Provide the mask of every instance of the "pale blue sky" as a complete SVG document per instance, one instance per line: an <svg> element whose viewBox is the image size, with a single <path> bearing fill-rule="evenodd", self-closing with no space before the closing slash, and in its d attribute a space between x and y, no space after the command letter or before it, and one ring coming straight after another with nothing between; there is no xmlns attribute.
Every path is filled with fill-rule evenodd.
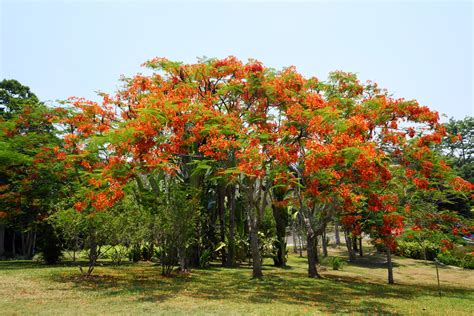
<svg viewBox="0 0 474 316"><path fill-rule="evenodd" d="M158 56L192 63L198 56L221 57L233 55L245 60L251 57L277 68L294 64L304 75L315 75L323 80L331 70L344 70L358 73L361 79L372 79L399 97L414 98L431 108L459 119L467 115L474 115L473 92L473 5L471 1L428 2L393 2L305 1L214 2L182 1L169 2L147 1L78 0L74 1L27 1L1 0L1 57L0 78L14 78L29 86L43 100L64 99L72 95L93 98L96 90L115 92L121 74L130 76L142 70L139 65L148 59Z"/></svg>

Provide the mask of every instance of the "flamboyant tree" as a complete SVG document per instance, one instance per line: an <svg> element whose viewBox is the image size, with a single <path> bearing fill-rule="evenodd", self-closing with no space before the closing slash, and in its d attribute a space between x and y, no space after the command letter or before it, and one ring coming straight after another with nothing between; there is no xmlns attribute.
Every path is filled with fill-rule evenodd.
<svg viewBox="0 0 474 316"><path fill-rule="evenodd" d="M154 72L150 76L140 75L124 80L124 87L114 96L103 94L101 103L78 99L70 99L72 110L59 109L58 114L64 133L64 147L56 149L57 157L69 167L81 188L76 194L75 209L80 212L106 211L126 195L122 186L135 182L138 201L157 214L166 214L175 200L169 191L183 187L190 188L187 194L177 195L191 205L200 199L201 209L209 209L213 203L204 203L206 194L214 194L215 208L219 218L220 243L227 245L219 248L223 262L233 266L235 258L235 230L237 195L245 210L254 277L262 278L262 260L259 234L266 209L272 207L276 223L284 218L288 205L297 210L306 231L309 277L317 277L315 243L330 221L337 217L343 225L347 236L359 236L363 231L384 244L389 259L395 246L394 238L403 228L408 203L403 190L399 190L396 184L403 180L421 189L427 189L428 177L433 176L447 186L460 181L444 177L448 168L433 160L432 147L445 133L437 114L413 101L393 98L371 82L361 84L353 74L334 72L326 82L302 77L293 66L279 71L265 67L258 61L250 60L245 64L233 57L222 59L206 59L194 64L185 64L158 58L144 64ZM285 221L279 223L277 248L282 263ZM178 250L182 270L186 269L188 251L192 246ZM229 228L225 223L226 205L229 212Z"/></svg>

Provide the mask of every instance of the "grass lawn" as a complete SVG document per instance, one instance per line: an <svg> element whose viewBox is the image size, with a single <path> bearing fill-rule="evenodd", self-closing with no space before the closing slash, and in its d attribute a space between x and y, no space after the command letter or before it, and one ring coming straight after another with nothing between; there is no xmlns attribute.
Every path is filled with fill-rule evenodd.
<svg viewBox="0 0 474 316"><path fill-rule="evenodd" d="M440 268L442 296L438 297L435 268L433 263L395 257L395 285L386 285L386 271L383 264L383 259L376 254L370 254L352 265L345 265L342 271L325 270L321 272L325 279L310 279L306 277L306 260L290 254L288 269L278 269L266 264L264 271L265 279L252 281L250 267L231 269L214 267L204 270L193 270L190 274L166 278L160 276L160 268L150 263L127 264L120 266L105 265L97 267L92 278L86 280L79 277L78 268L65 265L50 266L24 261L0 261L0 314L126 314L177 314L190 315L215 314L308 315L333 313L344 314L361 314L474 315L474 271L448 267ZM333 249L332 255L344 254L340 250Z"/></svg>

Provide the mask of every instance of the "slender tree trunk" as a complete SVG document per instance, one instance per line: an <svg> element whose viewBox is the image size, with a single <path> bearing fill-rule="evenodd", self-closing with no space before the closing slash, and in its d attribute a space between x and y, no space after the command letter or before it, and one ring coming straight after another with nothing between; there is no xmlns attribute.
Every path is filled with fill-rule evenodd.
<svg viewBox="0 0 474 316"><path fill-rule="evenodd" d="M186 272L187 271L186 252L184 248L185 247L178 247L178 254L180 271L182 272Z"/></svg>
<svg viewBox="0 0 474 316"><path fill-rule="evenodd" d="M315 238L314 244L315 242L314 247L315 258L316 264L320 264L320 258L319 260L320 255L319 244L319 238L317 235Z"/></svg>
<svg viewBox="0 0 474 316"><path fill-rule="evenodd" d="M5 224L0 223L0 257L3 256L3 255L5 251Z"/></svg>
<svg viewBox="0 0 474 316"><path fill-rule="evenodd" d="M37 234L36 229L35 229L33 237L32 250L32 256L34 256L36 252L36 248Z"/></svg>
<svg viewBox="0 0 474 316"><path fill-rule="evenodd" d="M298 231L299 247L299 257L303 257L303 238L301 233L299 232Z"/></svg>
<svg viewBox="0 0 474 316"><path fill-rule="evenodd" d="M355 260L355 254L353 250L352 243L352 241L350 237L348 232L346 231L344 231L344 238L345 236L346 245L348 252L349 258L349 262L354 262Z"/></svg>
<svg viewBox="0 0 474 316"><path fill-rule="evenodd" d="M225 185L223 182L219 182L217 190L217 204L219 220L220 232L220 242L225 244ZM226 247L222 247L221 250L221 260L222 266L226 266L226 253L225 251Z"/></svg>
<svg viewBox="0 0 474 316"><path fill-rule="evenodd" d="M335 232L335 242L338 247L341 243L340 238L339 226L339 223L336 219L334 222Z"/></svg>
<svg viewBox="0 0 474 316"><path fill-rule="evenodd" d="M298 253L298 242L296 234L296 230L294 226L296 224L293 224L292 227L292 234L293 242L294 248L293 246L293 251L295 254Z"/></svg>
<svg viewBox="0 0 474 316"><path fill-rule="evenodd" d="M358 251L358 243L357 236L353 236L355 237L352 237L352 247L354 251Z"/></svg>
<svg viewBox="0 0 474 316"><path fill-rule="evenodd" d="M275 243L275 246L277 250L276 258L275 256L274 261L275 266L282 267L286 266L286 228L288 224L288 216L286 208L273 205L272 207L273 215L275 220L276 226L276 231L277 239Z"/></svg>
<svg viewBox="0 0 474 316"><path fill-rule="evenodd" d="M308 268L308 277L313 278L318 278L322 277L318 274L317 267L316 268L317 260L315 248L316 244L315 240L316 238L312 231L307 233L307 246Z"/></svg>
<svg viewBox="0 0 474 316"><path fill-rule="evenodd" d="M393 266L392 262L391 253L390 247L386 247L387 251L386 250L387 260L388 278L388 283L390 284L394 284L393 271Z"/></svg>
<svg viewBox="0 0 474 316"><path fill-rule="evenodd" d="M36 240L36 231L29 231L25 233L22 233L22 250L24 258L28 260L32 258L33 257L35 238Z"/></svg>
<svg viewBox="0 0 474 316"><path fill-rule="evenodd" d="M363 257L363 252L362 241L362 237L361 235L358 239L359 243L359 256L362 257Z"/></svg>
<svg viewBox="0 0 474 316"><path fill-rule="evenodd" d="M235 197L236 189L235 185L229 185L228 190L229 224L228 252L227 263L227 267L231 267L235 266L235 229L236 225L235 210L236 205L235 201Z"/></svg>
<svg viewBox="0 0 474 316"><path fill-rule="evenodd" d="M95 267L96 262L98 258L98 248L97 243L95 237L95 233L92 234L90 241L89 260L88 266L88 270L86 274L87 277L89 277L92 273Z"/></svg>
<svg viewBox="0 0 474 316"><path fill-rule="evenodd" d="M259 279L263 277L262 268L262 261L259 247L258 234L258 230L257 219L253 218L249 215L248 222L249 220L250 249L251 248L252 259L253 271L253 278L259 278Z"/></svg>
<svg viewBox="0 0 474 316"><path fill-rule="evenodd" d="M326 229L324 229L322 235L322 244L323 256L326 257L328 256L327 243L327 238Z"/></svg>
<svg viewBox="0 0 474 316"><path fill-rule="evenodd" d="M89 277L92 273L95 267L95 265L99 255L95 232L94 230L90 230L89 233L89 245L88 264L88 268L86 272L85 273L81 265L79 263L79 268L81 272L85 277Z"/></svg>

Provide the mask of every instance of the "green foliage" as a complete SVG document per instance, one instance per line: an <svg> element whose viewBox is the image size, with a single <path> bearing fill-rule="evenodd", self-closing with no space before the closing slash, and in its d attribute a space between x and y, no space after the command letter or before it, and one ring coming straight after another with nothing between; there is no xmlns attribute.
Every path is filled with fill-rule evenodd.
<svg viewBox="0 0 474 316"><path fill-rule="evenodd" d="M338 257L332 257L328 259L330 260L329 261L330 265L331 266L333 270L342 270L344 265L344 260L342 258Z"/></svg>
<svg viewBox="0 0 474 316"><path fill-rule="evenodd" d="M159 193L158 204L156 208L155 227L154 231L158 245L161 249L161 255L162 273L166 275L170 274L173 266L177 263L179 257L183 263L186 262L188 249L195 240L195 235L197 222L201 209L199 191L193 190L192 188L186 187L172 180L169 181L163 180L163 191Z"/></svg>
<svg viewBox="0 0 474 316"><path fill-rule="evenodd" d="M438 254L437 259L442 263L448 265L452 265L461 267L467 269L474 269L474 257L471 253L467 252L465 248L461 247L457 247L448 251L442 252Z"/></svg>
<svg viewBox="0 0 474 316"><path fill-rule="evenodd" d="M206 268L209 266L212 259L212 251L208 249L205 249L201 254L199 258L199 267L202 268Z"/></svg>
<svg viewBox="0 0 474 316"><path fill-rule="evenodd" d="M23 85L16 80L13 79L9 80L5 79L0 82L0 116L3 116L5 118L9 118L13 114L21 110L24 105L33 104L37 104L39 101L35 94L31 92L29 87Z"/></svg>
<svg viewBox="0 0 474 316"><path fill-rule="evenodd" d="M82 240L86 225L85 220L86 220L84 215L78 212L73 209L60 209L49 217L48 220L52 225L56 231L61 237L64 240L66 248L71 249L75 251L79 250L81 245L83 244Z"/></svg>
<svg viewBox="0 0 474 316"><path fill-rule="evenodd" d="M396 254L402 256L409 258L418 259L434 260L436 257L440 250L438 244L432 242L427 240L423 241L398 241L397 243Z"/></svg>
<svg viewBox="0 0 474 316"><path fill-rule="evenodd" d="M447 156L457 169L461 177L462 177L474 184L474 117L470 117L468 116L461 120L455 120L452 118L445 125L448 135L444 137L442 142L439 147L443 153Z"/></svg>

